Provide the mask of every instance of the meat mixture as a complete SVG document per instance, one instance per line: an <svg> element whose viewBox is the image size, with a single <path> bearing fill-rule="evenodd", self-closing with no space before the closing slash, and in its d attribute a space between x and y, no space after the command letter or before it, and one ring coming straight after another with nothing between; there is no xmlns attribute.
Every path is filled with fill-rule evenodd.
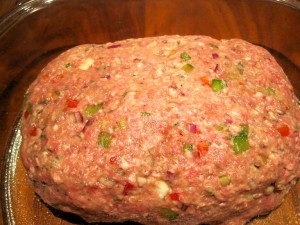
<svg viewBox="0 0 300 225"><path fill-rule="evenodd" d="M285 195L300 176L300 107L291 85L283 70L266 50L242 40L218 40L205 36L163 36L149 38L131 39L99 45L91 44L77 46L63 53L47 65L29 88L25 96L21 130L22 136L21 156L29 177L37 194L48 204L63 211L75 213L90 222L120 222L129 220L149 225L160 224L193 225L202 224L244 224L256 215L263 214L280 205Z"/></svg>

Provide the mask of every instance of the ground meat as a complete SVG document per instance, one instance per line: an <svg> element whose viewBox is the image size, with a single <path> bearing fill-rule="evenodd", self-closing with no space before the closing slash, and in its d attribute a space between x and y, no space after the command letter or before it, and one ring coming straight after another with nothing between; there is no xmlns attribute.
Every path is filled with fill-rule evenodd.
<svg viewBox="0 0 300 225"><path fill-rule="evenodd" d="M251 218L275 208L282 202L284 196L300 175L300 144L299 140L300 112L299 103L287 78L282 69L265 49L241 40L217 40L203 36L164 36L150 38L132 39L99 45L80 45L65 52L48 64L29 88L25 98L23 114L21 157L37 194L48 204L58 209L76 214L88 221L116 222L130 220L146 224L178 224L194 225L202 223L211 224L243 224Z"/></svg>

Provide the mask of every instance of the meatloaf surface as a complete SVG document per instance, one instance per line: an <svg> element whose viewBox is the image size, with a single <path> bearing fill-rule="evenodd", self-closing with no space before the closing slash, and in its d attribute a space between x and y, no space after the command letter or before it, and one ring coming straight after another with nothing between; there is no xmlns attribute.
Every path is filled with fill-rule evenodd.
<svg viewBox="0 0 300 225"><path fill-rule="evenodd" d="M35 191L46 203L58 209L76 214L90 222L119 222L129 220L151 225L160 224L194 225L203 223L210 224L243 224L256 215L272 210L282 202L284 196L300 175L300 144L299 140L300 112L299 103L283 70L266 50L242 40L217 40L204 36L163 36L147 38L132 39L99 45L90 44L77 46L63 53L47 65L29 88L25 97L21 131L22 135L21 157Z"/></svg>

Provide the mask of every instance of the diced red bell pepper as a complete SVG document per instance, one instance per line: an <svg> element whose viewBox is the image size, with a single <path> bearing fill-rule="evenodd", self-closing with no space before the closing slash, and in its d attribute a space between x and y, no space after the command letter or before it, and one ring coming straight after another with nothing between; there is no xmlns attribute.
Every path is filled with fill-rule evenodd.
<svg viewBox="0 0 300 225"><path fill-rule="evenodd" d="M32 136L36 136L37 134L37 128L36 127L32 127L29 131L29 135Z"/></svg>
<svg viewBox="0 0 300 225"><path fill-rule="evenodd" d="M282 126L277 127L277 131L279 132L282 137L285 137L289 135L290 133L289 127L285 124L280 125Z"/></svg>
<svg viewBox="0 0 300 225"><path fill-rule="evenodd" d="M202 76L201 78L200 76L200 81L202 85L206 86L210 86L210 82L207 76Z"/></svg>
<svg viewBox="0 0 300 225"><path fill-rule="evenodd" d="M199 142L198 141L197 148L198 156L201 157L205 156L207 153L209 149L209 142L204 140Z"/></svg>
<svg viewBox="0 0 300 225"><path fill-rule="evenodd" d="M169 198L174 201L179 201L180 197L180 194L176 192L171 193L169 194Z"/></svg>
<svg viewBox="0 0 300 225"><path fill-rule="evenodd" d="M124 195L128 195L129 192L134 189L134 185L129 182L126 182L124 186L123 193Z"/></svg>
<svg viewBox="0 0 300 225"><path fill-rule="evenodd" d="M24 118L27 119L28 118L30 114L28 110L27 109L24 113Z"/></svg>
<svg viewBox="0 0 300 225"><path fill-rule="evenodd" d="M78 100L70 99L70 98L66 100L67 106L69 108L76 108L79 103L79 101Z"/></svg>

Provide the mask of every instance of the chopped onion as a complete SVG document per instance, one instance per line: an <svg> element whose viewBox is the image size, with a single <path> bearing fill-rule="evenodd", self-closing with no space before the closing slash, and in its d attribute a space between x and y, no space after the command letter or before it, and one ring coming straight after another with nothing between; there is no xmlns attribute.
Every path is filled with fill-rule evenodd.
<svg viewBox="0 0 300 225"><path fill-rule="evenodd" d="M164 181L163 180L159 180L155 182L156 190L158 197L162 199L170 192L170 188L168 184Z"/></svg>
<svg viewBox="0 0 300 225"><path fill-rule="evenodd" d="M121 44L113 44L115 45L111 45L107 47L107 49L116 48L122 47L121 46Z"/></svg>
<svg viewBox="0 0 300 225"><path fill-rule="evenodd" d="M110 79L112 77L108 74L104 75L103 75L99 78L103 78Z"/></svg>
<svg viewBox="0 0 300 225"><path fill-rule="evenodd" d="M182 202L179 206L180 209L185 212L188 208L189 206L183 203Z"/></svg>
<svg viewBox="0 0 300 225"><path fill-rule="evenodd" d="M99 181L101 181L99 182L108 188L112 188L114 186L116 182L114 180L107 177L101 177Z"/></svg>
<svg viewBox="0 0 300 225"><path fill-rule="evenodd" d="M232 124L233 122L233 120L229 118L226 118L225 121L226 124Z"/></svg>
<svg viewBox="0 0 300 225"><path fill-rule="evenodd" d="M219 55L217 53L213 53L212 56L213 59L219 58Z"/></svg>
<svg viewBox="0 0 300 225"><path fill-rule="evenodd" d="M82 130L83 134L85 132L89 125L90 127L92 125L94 121L93 118L89 118L91 119L88 119L83 129Z"/></svg>
<svg viewBox="0 0 300 225"><path fill-rule="evenodd" d="M80 123L84 122L83 121L83 117L81 113L81 112L78 111L73 113L75 121L75 122Z"/></svg>
<svg viewBox="0 0 300 225"><path fill-rule="evenodd" d="M166 179L169 180L174 179L175 175L174 173L168 170L167 172L166 170Z"/></svg>
<svg viewBox="0 0 300 225"><path fill-rule="evenodd" d="M215 69L214 67L214 72L218 72L219 70L219 64L216 64Z"/></svg>
<svg viewBox="0 0 300 225"><path fill-rule="evenodd" d="M192 133L197 133L197 125L193 124L189 124L188 127L189 131Z"/></svg>
<svg viewBox="0 0 300 225"><path fill-rule="evenodd" d="M142 61L142 59L137 58L136 57L133 61L137 63Z"/></svg>
<svg viewBox="0 0 300 225"><path fill-rule="evenodd" d="M171 84L169 87L176 90L177 89L179 88L175 85L177 84Z"/></svg>

